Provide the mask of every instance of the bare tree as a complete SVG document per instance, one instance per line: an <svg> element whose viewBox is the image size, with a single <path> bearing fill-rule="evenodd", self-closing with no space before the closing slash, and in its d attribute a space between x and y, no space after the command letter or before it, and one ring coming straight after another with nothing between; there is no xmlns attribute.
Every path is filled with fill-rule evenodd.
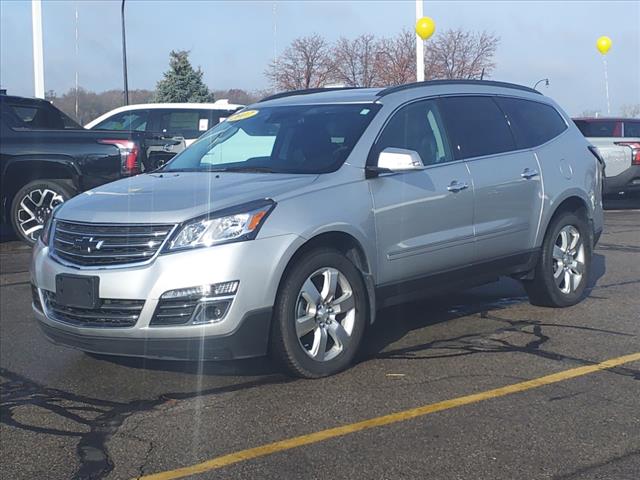
<svg viewBox="0 0 640 480"><path fill-rule="evenodd" d="M455 79L480 79L483 73L485 77L489 76L495 67L494 57L499 41L498 37L487 32L471 32L460 29L450 29L436 36L427 46L425 53L428 77L432 78Z"/></svg>
<svg viewBox="0 0 640 480"><path fill-rule="evenodd" d="M334 73L334 79L339 82L347 86L358 87L370 87L379 84L379 71L376 67L376 56L380 49L380 42L371 34L364 34L352 40L347 39L343 37L338 40L333 49L334 63L335 68Z"/></svg>
<svg viewBox="0 0 640 480"><path fill-rule="evenodd" d="M640 104L626 104L622 106L620 111L622 116L628 118L640 118Z"/></svg>
<svg viewBox="0 0 640 480"><path fill-rule="evenodd" d="M416 80L415 69L415 61L416 49L415 34L408 30L404 30L393 38L385 38L381 40L375 58L375 68L378 75L378 84L382 86L405 84Z"/></svg>
<svg viewBox="0 0 640 480"><path fill-rule="evenodd" d="M330 80L333 69L333 63L331 59L331 49L326 40L316 33L310 36L297 38L291 44L276 61L272 61L265 73L270 80L276 90L292 90L322 87Z"/></svg>

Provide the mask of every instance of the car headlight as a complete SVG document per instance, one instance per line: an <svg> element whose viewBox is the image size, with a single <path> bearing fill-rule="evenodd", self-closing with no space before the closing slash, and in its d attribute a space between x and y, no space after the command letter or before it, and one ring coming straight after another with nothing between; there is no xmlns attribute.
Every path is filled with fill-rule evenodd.
<svg viewBox="0 0 640 480"><path fill-rule="evenodd" d="M219 211L187 221L178 228L165 249L167 252L211 246L231 242L249 240L255 238L264 221L275 206L275 202L269 199L265 199L245 204L229 209Z"/></svg>

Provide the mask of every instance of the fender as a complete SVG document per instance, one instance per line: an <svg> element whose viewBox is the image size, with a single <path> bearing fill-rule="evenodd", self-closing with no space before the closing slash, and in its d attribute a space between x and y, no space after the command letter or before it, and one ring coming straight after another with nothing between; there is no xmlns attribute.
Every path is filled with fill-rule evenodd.
<svg viewBox="0 0 640 480"><path fill-rule="evenodd" d="M562 192L562 194L557 197L552 199L543 206L542 218L536 240L535 246L540 247L541 246L549 224L560 206L567 200L571 198L577 198L587 210L590 218L593 213L594 209L585 192L578 188L571 188Z"/></svg>

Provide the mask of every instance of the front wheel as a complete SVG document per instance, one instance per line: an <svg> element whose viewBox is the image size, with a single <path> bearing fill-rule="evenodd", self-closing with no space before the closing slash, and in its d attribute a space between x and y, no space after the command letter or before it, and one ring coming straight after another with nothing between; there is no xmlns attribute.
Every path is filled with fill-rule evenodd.
<svg viewBox="0 0 640 480"><path fill-rule="evenodd" d="M281 285L276 302L273 328L271 333L270 348L271 354L293 375L306 378L317 378L334 374L348 367L352 362L361 342L366 325L367 305L365 286L360 273L353 263L339 252L328 249L317 249L301 256L287 273Z"/></svg>
<svg viewBox="0 0 640 480"><path fill-rule="evenodd" d="M588 225L584 218L573 212L563 212L556 216L549 225L543 244L541 254L536 267L533 280L524 282L530 301L535 305L558 307L564 307L573 305L579 302L587 285L592 259L592 243Z"/></svg>
<svg viewBox="0 0 640 480"><path fill-rule="evenodd" d="M20 239L30 244L34 244L41 234L44 223L55 207L69 199L74 195L74 191L62 181L54 180L38 180L29 183L20 189L13 198L11 212L11 219L14 230Z"/></svg>

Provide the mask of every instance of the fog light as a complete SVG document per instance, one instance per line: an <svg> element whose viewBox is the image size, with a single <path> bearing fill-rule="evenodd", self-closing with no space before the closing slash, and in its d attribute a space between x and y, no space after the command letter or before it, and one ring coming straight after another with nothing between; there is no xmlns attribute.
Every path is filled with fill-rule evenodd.
<svg viewBox="0 0 640 480"><path fill-rule="evenodd" d="M205 298L235 294L239 285L239 281L231 281L222 283L177 289L168 291L162 294L161 298L164 299L201 298Z"/></svg>
<svg viewBox="0 0 640 480"><path fill-rule="evenodd" d="M224 318L231 303L231 300L222 300L216 301L204 302L199 305L197 310L193 317L192 324L196 324L215 323L220 321Z"/></svg>

